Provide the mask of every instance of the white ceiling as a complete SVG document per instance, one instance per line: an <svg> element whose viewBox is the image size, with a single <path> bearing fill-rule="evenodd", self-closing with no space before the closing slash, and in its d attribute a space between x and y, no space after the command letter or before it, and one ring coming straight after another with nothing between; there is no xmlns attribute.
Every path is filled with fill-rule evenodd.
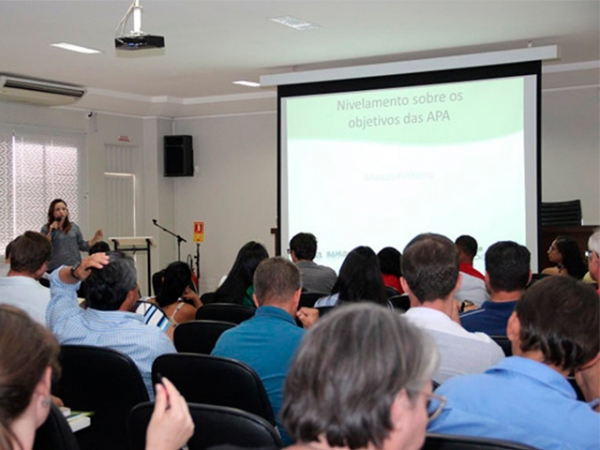
<svg viewBox="0 0 600 450"><path fill-rule="evenodd" d="M143 10L142 31L165 37L166 49L125 52L114 49L115 29L130 5L130 0L14 1L0 0L0 72L86 86L89 92L75 107L135 115L176 117L239 112L271 111L275 109L275 90L232 85L236 79L258 81L261 75L286 72L520 48L556 44L560 50L560 60L545 65L592 66L594 70L580 71L574 83L598 82L598 65L600 49L600 1L565 1L422 1L335 0L319 1L141 0ZM292 16L321 25L318 29L302 32L273 23L268 18L286 15ZM84 55L49 47L56 42L66 42L102 50L100 55ZM132 30L131 20L125 30Z"/></svg>

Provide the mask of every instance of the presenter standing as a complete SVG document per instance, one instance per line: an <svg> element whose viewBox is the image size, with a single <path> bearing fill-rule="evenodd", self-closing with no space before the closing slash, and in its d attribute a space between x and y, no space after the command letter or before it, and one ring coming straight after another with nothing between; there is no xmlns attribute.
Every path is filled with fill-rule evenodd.
<svg viewBox="0 0 600 450"><path fill-rule="evenodd" d="M62 265L73 266L78 265L81 261L80 251L88 251L91 246L103 239L103 233L101 229L97 230L93 238L86 242L83 237L80 229L77 224L70 221L67 205L65 201L61 199L54 199L51 203L48 210L47 223L42 227L41 232L52 242L52 252L50 260L48 264L48 273Z"/></svg>

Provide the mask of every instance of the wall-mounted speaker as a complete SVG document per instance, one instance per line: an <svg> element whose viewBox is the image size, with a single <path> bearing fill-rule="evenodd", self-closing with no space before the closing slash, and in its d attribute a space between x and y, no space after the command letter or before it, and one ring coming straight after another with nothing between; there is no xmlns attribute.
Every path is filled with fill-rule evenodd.
<svg viewBox="0 0 600 450"><path fill-rule="evenodd" d="M164 177L194 176L193 150L192 143L192 135L175 135L171 136L164 136Z"/></svg>

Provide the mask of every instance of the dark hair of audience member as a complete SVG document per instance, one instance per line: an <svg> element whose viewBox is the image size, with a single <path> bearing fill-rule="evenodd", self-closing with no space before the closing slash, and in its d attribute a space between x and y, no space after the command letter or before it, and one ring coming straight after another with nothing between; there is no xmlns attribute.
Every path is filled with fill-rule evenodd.
<svg viewBox="0 0 600 450"><path fill-rule="evenodd" d="M379 264L377 256L370 247L363 246L359 246L347 254L340 269L338 278L332 290L332 294L339 293L338 300L340 304L344 303L362 301L369 301L385 305L387 305L387 298Z"/></svg>
<svg viewBox="0 0 600 450"><path fill-rule="evenodd" d="M597 292L591 286L569 277L546 277L528 288L516 306L515 311L520 323L520 349L524 352L540 350L544 358L543 362L557 366L564 370L577 370L594 358L600 350L600 303Z"/></svg>
<svg viewBox="0 0 600 450"><path fill-rule="evenodd" d="M562 257L562 266L564 266L570 276L577 279L582 279L588 271L583 258L582 253L576 240L569 236L558 236L555 241L556 247Z"/></svg>
<svg viewBox="0 0 600 450"><path fill-rule="evenodd" d="M50 203L47 215L47 224L48 228L55 220L54 213L55 206L59 203L63 203L66 207L68 212L68 206L66 202L60 198L56 198ZM71 229L71 223L69 217L69 213L63 220L62 230L66 233Z"/></svg>
<svg viewBox="0 0 600 450"><path fill-rule="evenodd" d="M287 302L301 287L301 275L297 266L288 260L281 257L274 257L262 261L258 266L253 277L254 292L258 301L261 306L266 303L272 304L283 303Z"/></svg>
<svg viewBox="0 0 600 450"><path fill-rule="evenodd" d="M235 261L224 282L215 292L215 302L222 302L242 304L244 296L248 288L253 282L253 276L256 269L260 262L269 257L267 250L263 245L254 241L245 244L239 251Z"/></svg>
<svg viewBox="0 0 600 450"><path fill-rule="evenodd" d="M6 245L5 252L5 260L9 260L12 248L12 245L14 241L15 240L11 241Z"/></svg>
<svg viewBox="0 0 600 450"><path fill-rule="evenodd" d="M191 280L191 270L187 263L177 261L168 265L164 271L162 284L159 292L155 298L159 306L163 308L176 302L181 296L187 287L190 286Z"/></svg>
<svg viewBox="0 0 600 450"><path fill-rule="evenodd" d="M91 255L95 253L99 253L102 252L107 253L111 251L110 247L108 243L104 241L99 241L92 245L89 249L88 254Z"/></svg>
<svg viewBox="0 0 600 450"><path fill-rule="evenodd" d="M165 269L159 270L161 271L155 272L152 276L152 284L153 290L155 297L159 295L162 287L164 273Z"/></svg>
<svg viewBox="0 0 600 450"><path fill-rule="evenodd" d="M455 241L455 245L461 248L464 253L468 256L474 258L477 254L478 248L478 244L475 238L471 236L467 235L460 235Z"/></svg>
<svg viewBox="0 0 600 450"><path fill-rule="evenodd" d="M331 447L367 448L370 444L379 449L393 427L390 416L390 409L397 395L404 389L411 400L415 401L430 379L437 367L439 358L435 344L423 333L399 315L377 305L364 303L339 307L321 319L306 334L296 354L284 385L284 400L281 412L282 421L291 437L301 443L315 442L323 437Z"/></svg>
<svg viewBox="0 0 600 450"><path fill-rule="evenodd" d="M485 269L489 276L489 283L491 288L497 292L501 291L510 292L525 289L529 281L531 256L529 250L524 246L512 241L500 241L490 246L485 253Z"/></svg>
<svg viewBox="0 0 600 450"><path fill-rule="evenodd" d="M87 291L86 298L88 307L99 310L110 311L119 309L126 297L129 291L136 289L137 283L137 276L134 262L132 258L119 251L108 252L109 263L101 269L91 268L89 277L85 280Z"/></svg>
<svg viewBox="0 0 600 450"><path fill-rule="evenodd" d="M12 241L10 263L11 271L33 274L41 268L43 264L49 260L52 250L52 246L50 242L45 236L40 233L32 231L27 231Z"/></svg>
<svg viewBox="0 0 600 450"><path fill-rule="evenodd" d="M53 378L57 378L60 374L60 368L58 364L59 344L50 331L30 318L25 312L13 306L0 304L0 448L4 450L13 450L12 442L16 440L16 436L11 429L11 425L14 420L23 414L30 404L35 389L48 367L52 369ZM23 448L19 442L18 447Z"/></svg>
<svg viewBox="0 0 600 450"><path fill-rule="evenodd" d="M401 269L401 259L402 255L398 250L393 247L385 247L378 252L377 255L379 261L381 272L385 274L393 275L399 278L402 276Z"/></svg>
<svg viewBox="0 0 600 450"><path fill-rule="evenodd" d="M451 240L444 236L432 233L425 233L417 236L410 241L404 250L402 260L402 268L403 276L413 293L421 303L446 298L455 289L459 274L459 254L456 246Z"/></svg>
<svg viewBox="0 0 600 450"><path fill-rule="evenodd" d="M290 244L290 249L294 251L296 257L300 260L307 260L312 261L315 257L317 249L317 239L313 234L309 233L298 233L291 239Z"/></svg>

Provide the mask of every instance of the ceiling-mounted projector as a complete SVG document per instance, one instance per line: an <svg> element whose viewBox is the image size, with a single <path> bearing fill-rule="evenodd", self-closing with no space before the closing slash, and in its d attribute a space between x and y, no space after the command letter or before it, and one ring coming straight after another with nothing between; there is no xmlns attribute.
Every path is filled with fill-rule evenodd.
<svg viewBox="0 0 600 450"><path fill-rule="evenodd" d="M126 36L115 38L115 48L123 50L138 50L156 48L164 48L164 37L160 36L146 35L139 35L137 36Z"/></svg>
<svg viewBox="0 0 600 450"><path fill-rule="evenodd" d="M138 50L158 48L165 48L164 37L147 34L141 31L141 20L142 8L140 4L140 0L135 0L132 4L117 27L117 31L115 39L115 48L122 50ZM124 30L128 19L133 14L133 29L129 35L124 35Z"/></svg>

